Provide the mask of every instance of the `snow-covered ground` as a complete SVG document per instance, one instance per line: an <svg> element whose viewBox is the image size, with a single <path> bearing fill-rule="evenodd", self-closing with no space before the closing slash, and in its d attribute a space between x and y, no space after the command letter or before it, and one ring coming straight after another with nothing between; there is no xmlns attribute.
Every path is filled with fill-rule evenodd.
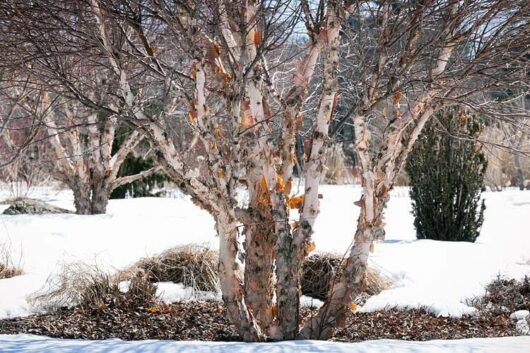
<svg viewBox="0 0 530 353"><path fill-rule="evenodd" d="M499 338L473 339L418 342L391 340L368 341L360 343L342 343L322 341L291 341L275 343L255 343L200 342L150 341L136 341L125 342L118 339L99 341L69 340L61 340L29 335L0 335L0 352L5 353L136 353L215 353L255 353L259 352L274 353L365 353L369 352L388 353L527 353L530 346L530 336Z"/></svg>
<svg viewBox="0 0 530 353"><path fill-rule="evenodd" d="M0 281L0 318L28 315L33 311L25 298L42 287L49 276L59 272L65 263L80 261L111 271L123 268L146 256L153 255L173 246L191 243L202 244L217 248L213 219L184 196L177 196L173 198L151 198L111 200L107 215L87 216L70 215L16 216L0 216L0 244L8 244L15 262L19 259L25 275ZM407 188L399 188L393 192L386 214L387 228L386 241L377 245L371 259L373 265L394 279L393 287L370 299L361 310L376 310L391 306L406 307L427 307L435 314L456 316L474 311L465 302L466 298L484 294L484 286L498 274L518 278L530 273L530 192L511 190L498 193L484 193L487 207L482 233L475 244L424 240L416 240ZM322 186L321 213L315 225L316 250L343 254L351 243L358 211L352 202L359 198L360 190L357 186ZM42 188L36 190L34 196L58 206L73 209L71 192ZM169 297L176 295L166 286ZM8 197L0 192L0 199ZM8 205L0 205L1 212Z"/></svg>
<svg viewBox="0 0 530 353"><path fill-rule="evenodd" d="M0 245L7 245L15 262L19 260L25 275L0 281L0 318L29 315L34 309L27 303L27 296L42 288L48 278L61 271L64 264L80 261L87 264L95 264L103 270L111 271L121 269L145 256L153 255L176 245L194 243L217 248L213 221L209 215L195 206L186 197L177 195L173 198L148 198L111 201L106 215L90 216L63 215L27 216L0 216ZM510 190L499 193L484 193L487 207L482 234L475 244L416 240L407 189L398 189L393 192L386 214L387 233L385 242L378 244L371 258L371 264L394 279L393 287L370 299L360 310L376 310L388 307L427 307L435 314L457 316L474 310L465 304L466 298L483 294L485 285L498 274L518 278L530 273L530 193ZM530 336L505 338L418 342L384 340L353 343L302 341L265 344L154 341L126 342L117 339L101 341L60 340L28 335L0 335L0 353L48 353L67 352L72 353L97 352L102 353L147 352L279 352L396 352L400 353L473 352L525 353L530 351ZM324 186L322 190L321 213L316 223L314 238L319 251L343 254L351 244L358 210L352 203L361 195L359 188L351 186ZM62 207L73 209L71 192L40 187L32 196ZM164 299L169 301L193 295L189 290L180 285L161 283L158 289ZM7 192L0 190L0 200L8 197ZM311 298L304 298L304 302L311 303ZM0 205L0 212L8 206Z"/></svg>
<svg viewBox="0 0 530 353"><path fill-rule="evenodd" d="M0 318L28 315L32 310L25 297L42 287L49 276L60 271L65 263L80 261L108 270L124 268L142 257L152 255L179 244L197 243L217 248L213 219L205 212L199 209L184 196L173 198L151 198L111 200L107 214L95 216L61 215L27 216L0 216L0 244L8 243L14 259L20 259L25 275L0 281ZM435 314L457 316L474 310L465 304L465 299L483 294L485 285L498 274L519 278L530 272L530 192L510 190L499 193L484 193L487 207L482 234L475 244L416 240L407 189L399 188L393 192L386 214L387 233L385 242L378 244L371 258L372 265L395 279L393 287L370 299L361 310L376 310L391 306L408 307L427 307ZM316 224L314 237L318 250L343 254L351 243L358 211L352 202L359 198L360 188L352 186L323 186L322 191L321 212ZM56 191L50 188L40 188L32 195L61 207L73 209L71 193L65 191ZM180 297L175 289L165 286L169 296ZM0 193L0 199L8 197L6 193ZM8 206L0 205L0 212ZM177 290L186 293L184 287Z"/></svg>

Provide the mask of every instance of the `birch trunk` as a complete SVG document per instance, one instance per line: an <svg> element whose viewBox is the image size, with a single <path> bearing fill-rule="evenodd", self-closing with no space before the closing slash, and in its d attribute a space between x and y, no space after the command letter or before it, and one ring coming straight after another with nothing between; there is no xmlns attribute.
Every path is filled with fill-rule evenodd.
<svg viewBox="0 0 530 353"><path fill-rule="evenodd" d="M274 282L273 275L275 228L272 212L276 205L276 200L273 191L275 187L276 175L273 159L273 153L274 147L270 138L272 132L268 121L270 117L265 108L268 104L268 98L264 94L265 90L263 64L259 62L253 66L244 88L246 99L244 107L249 107L243 112L257 125L252 127L245 138L245 150L249 157L245 164L248 176L248 183L250 200L249 217L246 221L245 234L245 298L248 305L262 331L267 335L273 320L273 310L272 303L274 292ZM256 60L258 44L255 39L261 33L259 24L255 22L258 11L259 2L250 1L246 4L244 15L248 26L245 30L244 46L240 58L241 63L250 63Z"/></svg>
<svg viewBox="0 0 530 353"><path fill-rule="evenodd" d="M346 317L350 310L350 305L355 297L364 291L366 286L367 263L371 247L383 221L383 215L382 211L387 201L374 195L374 187L364 187L364 195L358 203L361 209L354 238L354 244L344 264L343 274L336 280L330 291L328 299L317 315L304 326L300 336L307 339L328 339L332 337L335 328L344 326Z"/></svg>
<svg viewBox="0 0 530 353"><path fill-rule="evenodd" d="M261 329L266 333L269 329L273 320L272 302L274 293L273 262L274 256L274 242L275 238L274 229L274 223L271 216L270 211L262 210L258 208L251 208L245 228L245 246L246 250L245 259L245 291L247 303Z"/></svg>
<svg viewBox="0 0 530 353"><path fill-rule="evenodd" d="M231 322L235 325L237 330L245 341L263 341L265 337L260 328L256 323L252 312L248 310L244 296L242 263L241 263L238 240L237 225L235 219L225 212L221 212L216 220L216 226L219 237L219 276L223 300L226 306L228 315Z"/></svg>
<svg viewBox="0 0 530 353"><path fill-rule="evenodd" d="M277 249L277 265L278 286L277 291L279 327L284 339L295 339L299 333L300 283L302 263L307 255L314 247L311 237L314 223L319 211L319 203L318 196L320 180L324 173L323 158L324 147L328 135L329 125L337 98L338 89L337 72L340 37L340 30L344 15L343 11L338 4L330 3L326 15L326 30L319 39L320 42L318 46L322 48L323 64L323 90L314 128L311 144L311 151L306 165L305 190L302 212L299 225L293 232L294 236L288 231L284 230L278 234Z"/></svg>

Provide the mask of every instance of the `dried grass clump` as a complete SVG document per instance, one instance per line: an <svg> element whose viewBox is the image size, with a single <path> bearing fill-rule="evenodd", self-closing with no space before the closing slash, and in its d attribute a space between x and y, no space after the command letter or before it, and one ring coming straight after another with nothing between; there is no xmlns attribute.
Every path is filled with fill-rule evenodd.
<svg viewBox="0 0 530 353"><path fill-rule="evenodd" d="M499 276L496 279L486 286L486 292L484 296L470 300L470 304L482 310L492 312L496 314L509 313L519 310L530 310L530 276L525 276L522 280L510 279Z"/></svg>
<svg viewBox="0 0 530 353"><path fill-rule="evenodd" d="M308 257L303 264L301 286L302 293L307 296L322 300L326 300L332 281L338 276L337 271L340 271L341 258L337 256L329 254L315 254ZM369 268L367 274L367 287L365 291L366 295L375 295L379 293L383 290L389 287L391 283L390 279L373 269Z"/></svg>
<svg viewBox="0 0 530 353"><path fill-rule="evenodd" d="M79 262L65 265L60 274L49 278L45 287L30 299L31 303L38 308L52 310L68 307L79 306L86 309L103 310L110 307L131 308L150 306L157 302L156 293L156 287L140 272L128 280L128 291L119 285L125 281L120 275L112 275L102 270L96 265L89 265Z"/></svg>
<svg viewBox="0 0 530 353"><path fill-rule="evenodd" d="M182 283L185 287L190 287L197 291L209 291L216 292L219 290L218 267L218 256L216 252L206 247L195 245L186 245L173 248L165 251L159 255L141 260L132 267L143 271L151 282L167 282Z"/></svg>
<svg viewBox="0 0 530 353"><path fill-rule="evenodd" d="M0 260L0 279L6 279L21 275L23 274L23 272L21 268L15 267L12 266L3 262L5 260Z"/></svg>
<svg viewBox="0 0 530 353"><path fill-rule="evenodd" d="M89 309L104 310L110 307L130 308L149 307L157 304L156 289L153 283L160 282L169 282L180 283L197 291L219 292L219 282L217 269L218 257L216 252L208 248L195 245L187 245L170 249L156 256L142 259L134 265L112 276L94 265L87 265L83 263L75 263L65 266L60 274L50 278L45 288L31 298L34 305L38 308L49 310L75 306ZM301 284L303 294L322 300L326 299L330 284L341 262L339 257L327 254L318 254L308 257L303 266L303 274ZM390 281L372 268L368 271L366 295L375 295L390 285ZM123 283L128 283L128 291L123 288Z"/></svg>
<svg viewBox="0 0 530 353"><path fill-rule="evenodd" d="M4 244L0 244L0 279L5 279L15 277L23 274L22 268L13 261L10 249L8 245Z"/></svg>

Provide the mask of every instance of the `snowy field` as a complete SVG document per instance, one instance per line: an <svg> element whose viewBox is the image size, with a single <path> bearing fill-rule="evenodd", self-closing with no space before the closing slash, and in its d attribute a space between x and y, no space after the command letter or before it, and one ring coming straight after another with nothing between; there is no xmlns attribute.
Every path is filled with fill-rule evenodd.
<svg viewBox="0 0 530 353"><path fill-rule="evenodd" d="M87 216L70 215L16 216L0 216L0 244L7 244L15 260L19 260L25 275L0 281L0 319L28 315L34 311L26 300L27 296L42 288L48 278L61 270L64 264L79 261L110 271L121 269L143 257L156 254L175 245L194 243L217 247L213 219L205 212L198 208L186 198L177 194L172 198L151 198L111 200L107 215ZM371 257L371 265L394 279L393 287L373 297L360 310L370 311L393 307L425 307L435 314L457 316L475 310L466 304L466 299L483 294L485 285L498 274L519 279L530 272L530 192L513 190L496 193L484 192L487 208L482 233L475 244L416 240L407 188L399 188L393 192L386 214L387 232L385 241L377 245ZM530 337L494 340L468 340L461 348L448 341L420 343L383 341L348 344L301 342L267 346L266 352L312 351L317 352L366 352L377 347L377 352L436 352L440 351L463 352L530 352ZM321 213L316 223L314 237L318 251L343 254L351 244L358 210L352 203L359 198L360 188L351 186L323 186L322 190ZM78 341L59 341L29 336L0 336L0 352L56 352L55 346L69 347L67 352L135 352L140 345L143 352L197 351L193 343L158 342L128 343L115 340L93 343ZM71 192L43 188L35 191L33 196L58 206L73 209ZM201 343L200 351L255 352L258 346L231 344ZM9 196L4 190L0 195L0 200ZM8 205L0 205L1 213ZM501 350L487 350L494 346Z"/></svg>
<svg viewBox="0 0 530 353"><path fill-rule="evenodd" d="M100 341L68 340L61 340L29 335L0 335L0 353L56 353L60 352L75 353L218 353L295 353L303 352L314 353L366 353L370 352L385 353L506 353L527 353L530 346L530 336L524 337L492 338L445 341L412 342L393 340L386 340L368 341L360 343L343 343L320 341L296 341L273 343L262 343L258 344L250 343L200 342L150 341L138 341L126 342L116 339Z"/></svg>

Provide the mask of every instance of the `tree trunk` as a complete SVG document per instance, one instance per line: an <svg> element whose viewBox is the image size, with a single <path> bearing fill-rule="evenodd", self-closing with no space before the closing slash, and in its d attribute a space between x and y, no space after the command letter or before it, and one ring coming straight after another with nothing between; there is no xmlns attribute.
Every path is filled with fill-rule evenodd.
<svg viewBox="0 0 530 353"><path fill-rule="evenodd" d="M91 214L105 214L106 212L110 194L106 183L103 179L98 182L94 182L92 187L91 204Z"/></svg>
<svg viewBox="0 0 530 353"><path fill-rule="evenodd" d="M344 13L349 13L351 4L347 8L343 8L334 2L330 2L326 13L325 38L318 46L322 48L322 61L323 71L322 90L311 142L311 147L305 167L306 171L302 212L299 224L291 235L288 229L279 229L277 246L278 260L278 318L283 339L295 339L299 333L300 317L299 313L300 303L300 289L301 267L306 256L314 247L311 237L314 223L319 211L319 186L324 170L323 149L329 130L329 126L338 97L338 71L340 35L340 30L344 17Z"/></svg>
<svg viewBox="0 0 530 353"><path fill-rule="evenodd" d="M336 280L329 294L329 298L316 316L305 325L300 334L301 338L320 339L330 339L335 328L344 327L346 316L351 309L350 305L355 297L364 291L366 287L367 262L372 244L383 224L383 209L388 199L385 195L381 197L374 195L373 188L368 189L365 187L364 194L360 201L355 203L361 207L354 239L354 244L346 260L341 276Z"/></svg>
<svg viewBox="0 0 530 353"><path fill-rule="evenodd" d="M265 337L260 328L256 323L254 316L245 303L243 283L243 275L237 236L237 224L234 218L227 212L222 211L216 218L216 227L219 237L219 276L223 300L226 306L228 315L231 322L235 325L238 332L245 341L263 341Z"/></svg>
<svg viewBox="0 0 530 353"><path fill-rule="evenodd" d="M295 339L299 330L300 286L301 266L303 258L306 252L305 249L297 249L297 246L305 246L305 244L298 245L294 243L293 234L290 228L288 213L286 208L278 207L275 221L276 227L277 239L275 244L277 285L276 291L278 312L278 324L279 332L273 336L277 339ZM303 221L302 227L305 228L307 222Z"/></svg>
<svg viewBox="0 0 530 353"><path fill-rule="evenodd" d="M264 332L268 331L272 323L273 319L272 303L274 291L273 264L274 256L274 223L270 215L263 215L257 210L251 209L250 220L252 223L245 226L245 246L246 250L245 265L245 287L246 301L256 320L256 321Z"/></svg>
<svg viewBox="0 0 530 353"><path fill-rule="evenodd" d="M91 204L90 191L88 187L82 186L70 186L73 192L74 196L74 203L76 210L76 214L85 215L91 214Z"/></svg>

